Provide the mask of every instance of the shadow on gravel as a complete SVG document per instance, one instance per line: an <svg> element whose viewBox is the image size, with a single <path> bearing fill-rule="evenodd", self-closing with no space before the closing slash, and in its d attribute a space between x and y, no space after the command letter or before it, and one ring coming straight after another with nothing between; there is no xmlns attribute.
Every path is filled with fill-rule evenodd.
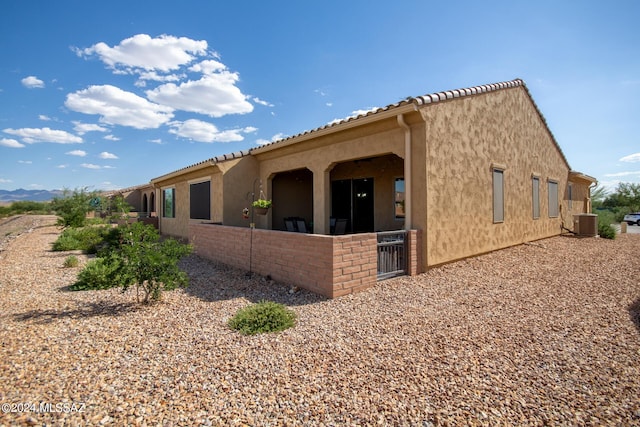
<svg viewBox="0 0 640 427"><path fill-rule="evenodd" d="M134 312L141 308L139 304L131 303L112 304L106 303L88 303L82 307L74 309L62 310L34 310L19 314L13 315L15 321L32 321L35 323L44 324L51 323L57 320L67 318L105 317L111 317L123 315L132 312Z"/></svg>
<svg viewBox="0 0 640 427"><path fill-rule="evenodd" d="M269 300L289 306L296 306L312 304L327 300L327 298L303 289L293 289L287 285L274 281L269 278L254 274L249 277L248 272L225 265L206 260L195 255L191 255L182 259L179 266L189 275L190 286L185 288L185 292L202 300L211 302L241 298L245 298L252 302L259 302L263 300Z"/></svg>
<svg viewBox="0 0 640 427"><path fill-rule="evenodd" d="M630 317L635 326L639 333L640 333L640 299L639 297L636 301L629 306L629 311Z"/></svg>

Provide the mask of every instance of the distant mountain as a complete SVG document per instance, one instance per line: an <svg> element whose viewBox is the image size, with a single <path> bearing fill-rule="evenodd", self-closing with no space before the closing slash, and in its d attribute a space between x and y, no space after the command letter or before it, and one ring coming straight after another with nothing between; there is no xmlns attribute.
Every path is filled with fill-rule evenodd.
<svg viewBox="0 0 640 427"><path fill-rule="evenodd" d="M16 190L0 190L0 202L29 201L38 201L36 202L50 201L54 197L62 195L62 190L54 190L50 191L46 190L34 190L18 189Z"/></svg>

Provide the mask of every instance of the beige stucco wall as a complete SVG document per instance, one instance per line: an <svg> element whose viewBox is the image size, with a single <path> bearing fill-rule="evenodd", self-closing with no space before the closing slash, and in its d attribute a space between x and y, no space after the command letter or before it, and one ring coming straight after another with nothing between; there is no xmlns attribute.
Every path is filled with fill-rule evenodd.
<svg viewBox="0 0 640 427"><path fill-rule="evenodd" d="M242 218L242 209L250 206L252 184L257 176L257 167L255 159L248 157L243 157L220 162L214 165L210 164L205 166L197 165L190 172L188 169L183 172L153 181L158 191L156 201L161 233L182 238L188 238L188 227L190 223L213 222L236 226L249 226L249 221ZM190 219L190 184L207 181L211 181L210 188L211 220ZM162 216L163 198L162 190L175 187L175 218L166 218Z"/></svg>
<svg viewBox="0 0 640 427"><path fill-rule="evenodd" d="M238 226L249 226L249 221L242 218L242 209L251 207L251 194L253 191L255 181L255 191L259 194L259 180L257 183L258 173L258 167L256 159L250 156L246 156L241 158L225 161L218 164L222 174L221 180L222 190L222 215L219 220L225 225Z"/></svg>
<svg viewBox="0 0 640 427"><path fill-rule="evenodd" d="M190 222L201 222L204 220L190 220L190 184L210 180L211 182L211 222L218 222L222 220L222 176L217 166L209 166L177 176L155 182L158 192L156 202L159 220L160 233L182 238L188 238L188 226ZM168 218L163 216L163 189L175 188L175 218Z"/></svg>
<svg viewBox="0 0 640 427"><path fill-rule="evenodd" d="M431 105L421 110L425 120L426 144L426 190L427 210L420 215L426 216L426 264L430 266L525 242L559 234L563 218L569 221L564 225L571 227L566 194L569 168L552 139L524 88L520 87ZM493 203L492 166L504 167L504 223L493 223ZM548 180L557 180L561 215L557 218L548 218ZM540 177L540 219L532 219L532 174ZM574 198L585 194L584 184L575 183ZM573 210L583 210L583 202L573 202Z"/></svg>

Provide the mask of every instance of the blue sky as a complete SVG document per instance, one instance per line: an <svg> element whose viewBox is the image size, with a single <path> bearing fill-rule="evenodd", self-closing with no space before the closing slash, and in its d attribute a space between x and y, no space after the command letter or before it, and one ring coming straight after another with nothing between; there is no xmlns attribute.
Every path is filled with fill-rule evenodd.
<svg viewBox="0 0 640 427"><path fill-rule="evenodd" d="M640 31L637 25L640 8L638 1L401 1L190 1L54 1L2 0L0 10L0 189L56 189L65 188L116 189L146 183L151 179L214 156L250 148L286 136L294 135L367 109L389 105L409 96L523 78L573 169L593 176L610 188L618 182L640 182Z"/></svg>

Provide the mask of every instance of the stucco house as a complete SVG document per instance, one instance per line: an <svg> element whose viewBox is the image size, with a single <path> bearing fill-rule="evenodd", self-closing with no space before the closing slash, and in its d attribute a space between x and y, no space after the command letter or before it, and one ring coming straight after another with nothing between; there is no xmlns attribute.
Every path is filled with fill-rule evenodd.
<svg viewBox="0 0 640 427"><path fill-rule="evenodd" d="M590 212L590 187L596 179L572 170L522 79L418 96L250 150L215 157L153 179L161 233L189 239L198 254L332 297L343 295L372 286L378 278L399 273L417 274L432 266L555 235L574 228L574 215ZM274 203L266 215L242 214L261 193ZM300 228L292 229L289 217L303 222Z"/></svg>

